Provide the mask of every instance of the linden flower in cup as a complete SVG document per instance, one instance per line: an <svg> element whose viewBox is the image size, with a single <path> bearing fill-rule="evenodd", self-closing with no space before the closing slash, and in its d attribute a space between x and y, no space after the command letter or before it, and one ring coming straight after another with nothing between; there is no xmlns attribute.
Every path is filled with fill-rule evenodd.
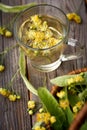
<svg viewBox="0 0 87 130"><path fill-rule="evenodd" d="M43 19L46 19L45 16L34 15L32 16L23 23L20 28L20 33L21 41L22 39L24 43L29 44L30 47L34 48L43 49L48 48L54 46L60 41L61 41L62 37L61 33L60 36L54 36L59 34L58 33L57 30L49 26L47 21ZM30 29L27 29L27 25L28 27Z"/></svg>
<svg viewBox="0 0 87 130"><path fill-rule="evenodd" d="M14 34L18 44L23 50L28 57L32 66L40 71L47 72L53 71L59 67L62 61L64 61L76 59L82 56L81 47L76 45L77 41L78 40L73 39L69 39L68 41L69 26L69 22L67 17L65 13L60 9L54 6L46 4L40 4L42 5L37 5L27 9L22 12L17 16L15 21L14 24ZM69 48L70 53L66 55L63 53L65 53L65 49L69 47L69 46L74 47L77 52L73 54L73 53Z"/></svg>
<svg viewBox="0 0 87 130"><path fill-rule="evenodd" d="M22 24L20 27L19 32L19 36L21 40L21 41L33 49L28 50L30 49L24 48L22 45L22 49L24 49L24 50L31 60L32 63L35 63L35 68L38 65L43 65L47 64L46 65L51 63L52 62L56 61L57 57L59 57L61 52L59 51L63 50L63 44L58 46L58 48L56 48L56 49L52 51L52 49L47 49L55 46L63 39L63 33L62 35L63 31L62 33L63 30L61 25L58 20L57 24L58 23L59 24L58 29L56 29L57 25L54 26L56 27L52 27L51 24L54 24L55 19L48 16L40 15L33 15L24 22ZM49 22L51 21L52 23Z"/></svg>

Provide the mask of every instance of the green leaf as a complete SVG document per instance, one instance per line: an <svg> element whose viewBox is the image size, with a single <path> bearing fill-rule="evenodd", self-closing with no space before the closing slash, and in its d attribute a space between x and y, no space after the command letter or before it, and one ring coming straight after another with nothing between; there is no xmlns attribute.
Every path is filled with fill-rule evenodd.
<svg viewBox="0 0 87 130"><path fill-rule="evenodd" d="M22 49L20 49L20 53L19 62L20 73L23 80L28 90L29 89L33 94L38 95L37 92L37 91L32 85L26 77L26 65L24 51L23 53Z"/></svg>
<svg viewBox="0 0 87 130"><path fill-rule="evenodd" d="M86 130L87 128L87 119L84 124L81 126L80 130Z"/></svg>
<svg viewBox="0 0 87 130"><path fill-rule="evenodd" d="M53 79L51 79L51 83L57 85L61 87L66 86L68 85L66 81L68 81L66 80L75 76L76 75L63 75L65 76L60 76Z"/></svg>
<svg viewBox="0 0 87 130"><path fill-rule="evenodd" d="M76 105L77 102L81 101L81 98L77 97L79 96L75 94L69 94L68 92L68 98L71 106L74 107L72 106Z"/></svg>
<svg viewBox="0 0 87 130"><path fill-rule="evenodd" d="M31 3L23 5L12 6L6 5L2 3L0 3L0 10L6 13L17 13L26 9L35 5L35 3Z"/></svg>
<svg viewBox="0 0 87 130"><path fill-rule="evenodd" d="M52 84L56 85L61 87L68 86L68 84L67 80L71 78L73 78L82 74L75 74L73 75L66 75L60 76L50 80ZM87 72L84 72L83 74L84 82L81 82L83 83L78 82L77 85L82 84L86 84L87 82Z"/></svg>
<svg viewBox="0 0 87 130"><path fill-rule="evenodd" d="M71 107L67 107L65 110L66 115L68 123L69 126L72 122L74 118L73 119L73 114L70 108Z"/></svg>
<svg viewBox="0 0 87 130"><path fill-rule="evenodd" d="M86 99L87 101L87 88L85 89L78 95L80 99L85 100Z"/></svg>
<svg viewBox="0 0 87 130"><path fill-rule="evenodd" d="M84 73L84 78L87 85L87 72Z"/></svg>
<svg viewBox="0 0 87 130"><path fill-rule="evenodd" d="M63 127L64 123L65 125L66 118L64 112L59 106L57 101L47 89L43 87L40 87L38 90L38 94L41 100L48 112L52 115L56 117L56 121L53 125L54 130L63 130L64 125Z"/></svg>
<svg viewBox="0 0 87 130"><path fill-rule="evenodd" d="M70 108L70 106L67 106L65 110L64 110L66 115L67 121L67 127L72 123L73 119L73 113ZM66 93L66 98L65 96L66 100L68 100L70 104L70 101L68 93L67 87L66 87L64 88Z"/></svg>

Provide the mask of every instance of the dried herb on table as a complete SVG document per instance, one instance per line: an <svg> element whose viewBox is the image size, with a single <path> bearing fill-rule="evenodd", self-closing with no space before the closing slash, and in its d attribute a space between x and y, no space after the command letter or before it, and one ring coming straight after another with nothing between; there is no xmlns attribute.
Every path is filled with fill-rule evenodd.
<svg viewBox="0 0 87 130"><path fill-rule="evenodd" d="M79 5L76 10L76 11L68 13L66 15L69 21L74 21L79 24L82 23L82 19L79 14L80 9L83 2L83 0L81 0Z"/></svg>
<svg viewBox="0 0 87 130"><path fill-rule="evenodd" d="M9 83L7 83L7 85L3 88L4 87L0 87L0 95L1 95L9 99L9 100L14 102L15 101L20 99L21 97L19 94L15 93L12 87L13 83L14 80L16 76L19 71L19 68L17 71L12 77Z"/></svg>

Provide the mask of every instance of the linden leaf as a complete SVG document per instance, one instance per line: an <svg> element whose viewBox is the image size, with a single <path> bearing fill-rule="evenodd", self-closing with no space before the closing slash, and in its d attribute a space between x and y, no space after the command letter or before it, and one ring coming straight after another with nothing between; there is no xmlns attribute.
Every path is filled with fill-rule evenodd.
<svg viewBox="0 0 87 130"><path fill-rule="evenodd" d="M41 86L38 90L38 93L39 97L41 100L43 104L49 113L53 116L55 116L56 120L56 122L51 126L56 130L60 129L58 130L64 130L62 129L66 126L64 126L66 121L66 118L64 112L60 107L57 101L46 88L42 87Z"/></svg>
<svg viewBox="0 0 87 130"><path fill-rule="evenodd" d="M55 78L50 80L52 84L62 87L67 86L69 85L67 81L71 78L75 78L76 76L80 76L82 74L74 74L72 75L67 75L59 76ZM83 78L84 78L83 82L79 82L79 81L75 84L79 85L82 84L87 84L87 72L84 72L83 74Z"/></svg>

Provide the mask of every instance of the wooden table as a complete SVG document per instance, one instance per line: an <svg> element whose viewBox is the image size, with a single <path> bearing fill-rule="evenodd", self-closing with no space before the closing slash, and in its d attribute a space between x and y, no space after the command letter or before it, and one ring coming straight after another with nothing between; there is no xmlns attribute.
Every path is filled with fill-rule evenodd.
<svg viewBox="0 0 87 130"><path fill-rule="evenodd" d="M38 97L37 97L29 92L26 87L19 73L18 73L16 78L14 80L12 87L17 94L18 92L21 96L21 100L17 100L16 102L11 102L6 98L0 95L0 130L30 130L32 129L32 125L34 121L34 117L29 116L28 112L27 111L27 103L29 99L33 99L38 100ZM84 0L80 8L79 13L82 19L82 24L78 24L74 22L70 22L70 30L69 37L75 38L76 39L80 41L80 45L83 46L84 46L84 52L83 57L77 60L65 62L56 70L52 72L48 73L43 73L39 72L33 68L32 67L29 62L28 58L26 58L27 68L27 76L30 81L36 88L43 85L45 82L50 90L51 89L51 85L49 81L50 79L60 75L66 74L70 71L84 67L87 67L87 22L87 12ZM19 55L19 51L18 47L17 47L12 50L8 52L4 60L5 70L4 72L0 73L0 87L5 87L19 67L18 65ZM80 4L81 0L37 0L34 2L41 3L48 3L56 6L62 9L65 13L74 12L78 9L78 7ZM4 50L7 47L9 47L16 44L16 39L15 41L14 37L10 38L6 38L2 36L0 36L0 52ZM3 25L9 23L9 22L12 18L14 15L15 14L4 13L0 12L0 25ZM1 2L8 5L17 5L24 4L32 2L32 0L1 0L0 2Z"/></svg>

